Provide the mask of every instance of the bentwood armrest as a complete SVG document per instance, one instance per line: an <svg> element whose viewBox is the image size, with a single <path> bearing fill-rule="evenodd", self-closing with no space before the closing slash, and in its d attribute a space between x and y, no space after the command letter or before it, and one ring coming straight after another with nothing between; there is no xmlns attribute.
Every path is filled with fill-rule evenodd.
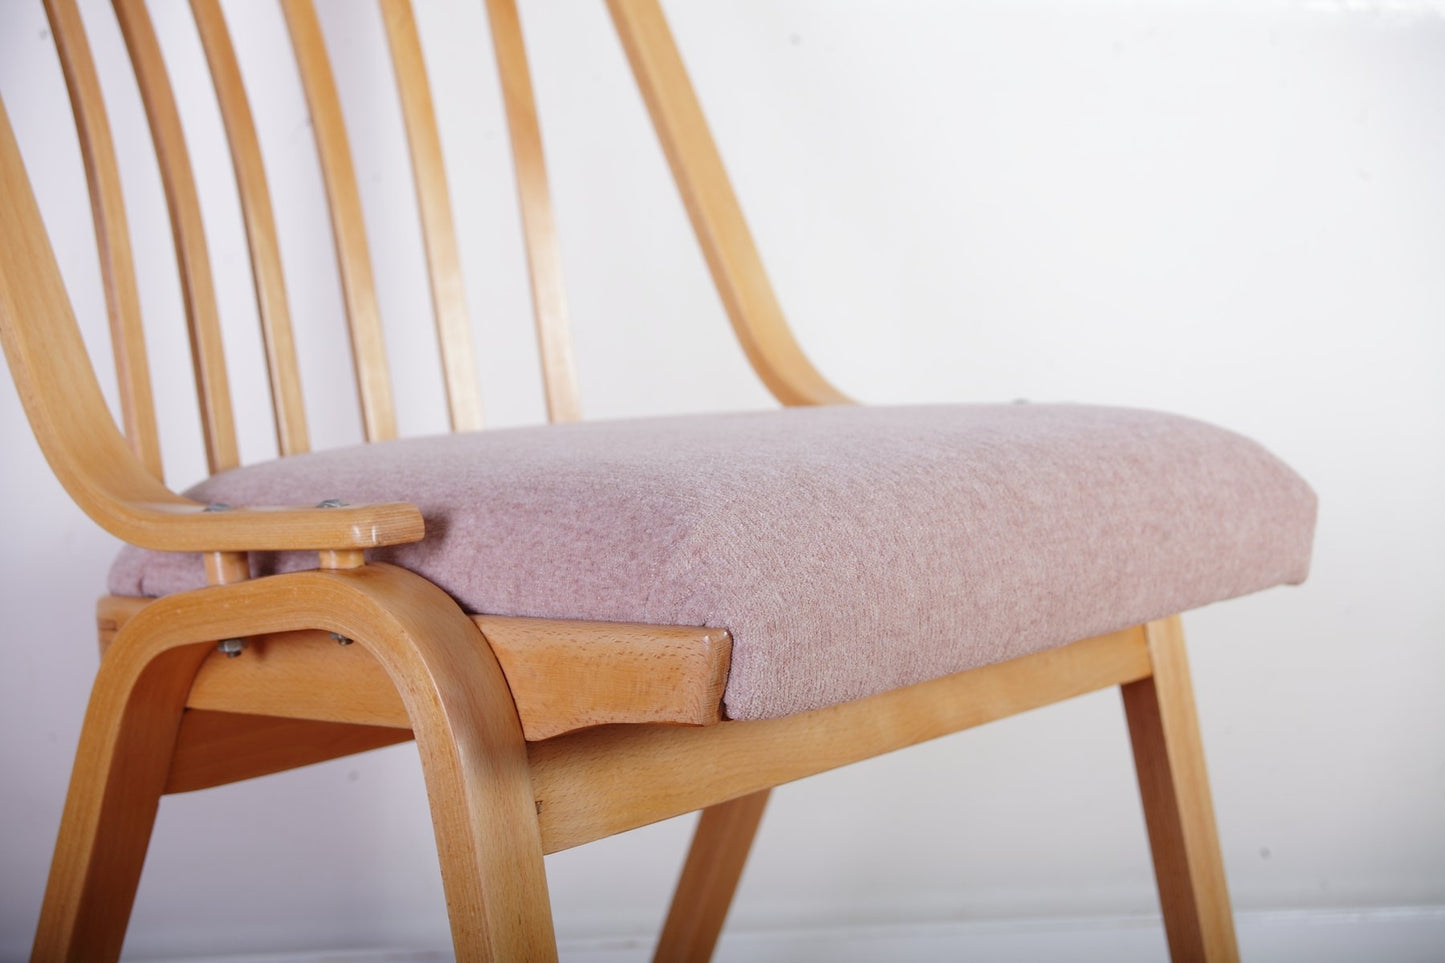
<svg viewBox="0 0 1445 963"><path fill-rule="evenodd" d="M177 503L117 506L121 513L132 514L133 525L125 540L145 548L184 552L326 550L362 549L417 542L424 537L424 521L416 506L402 502L327 507L305 506L277 506L234 508L227 506L208 506L187 500Z"/></svg>

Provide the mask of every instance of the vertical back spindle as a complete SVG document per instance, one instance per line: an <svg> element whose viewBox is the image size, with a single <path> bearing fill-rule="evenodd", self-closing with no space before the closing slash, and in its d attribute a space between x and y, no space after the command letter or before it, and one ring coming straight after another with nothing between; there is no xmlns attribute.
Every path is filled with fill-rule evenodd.
<svg viewBox="0 0 1445 963"><path fill-rule="evenodd" d="M46 0L45 7L64 73L78 133L91 200L114 353L126 439L149 472L159 479L164 476L132 254L114 146L102 95L80 15L74 0Z"/></svg>
<svg viewBox="0 0 1445 963"><path fill-rule="evenodd" d="M172 89L154 30L143 0L115 0L113 4L138 81L160 167L167 200L181 280L209 470L212 474L238 466L239 460L231 400L210 261L192 169Z"/></svg>
<svg viewBox="0 0 1445 963"><path fill-rule="evenodd" d="M850 401L813 366L786 322L658 0L607 0L610 13L733 329L750 362L771 393L786 405L844 404Z"/></svg>
<svg viewBox="0 0 1445 963"><path fill-rule="evenodd" d="M561 269L561 258L552 209L534 97L519 18L514 0L485 0L499 72L515 170L549 418L555 422L580 420L581 412Z"/></svg>
<svg viewBox="0 0 1445 963"><path fill-rule="evenodd" d="M316 12L310 0L281 0L305 93L328 198L334 241L347 312L356 377L366 437L370 441L389 440L397 435L391 384L356 178L340 103Z"/></svg>
<svg viewBox="0 0 1445 963"><path fill-rule="evenodd" d="M406 130L428 264L431 291L452 430L460 432L482 428L483 416L471 332L437 122L420 42L410 0L380 0Z"/></svg>
<svg viewBox="0 0 1445 963"><path fill-rule="evenodd" d="M217 0L191 0L191 6L211 73L230 149L246 231L255 291L265 347L278 444L281 455L303 453L310 448L294 338L287 301L272 206L254 122L227 27Z"/></svg>

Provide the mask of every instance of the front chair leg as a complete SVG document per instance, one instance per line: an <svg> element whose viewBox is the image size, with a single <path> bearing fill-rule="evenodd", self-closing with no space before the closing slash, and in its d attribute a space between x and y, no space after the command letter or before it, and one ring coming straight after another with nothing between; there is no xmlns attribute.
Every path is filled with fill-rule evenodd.
<svg viewBox="0 0 1445 963"><path fill-rule="evenodd" d="M711 958L769 795L768 789L703 809L654 957L655 963L705 963Z"/></svg>
<svg viewBox="0 0 1445 963"><path fill-rule="evenodd" d="M376 657L391 678L407 710L418 744L434 821L456 956L459 961L555 961L556 953L536 810L522 729L505 678L480 630L441 589L408 572L378 563L353 570L300 572L198 590L153 601L126 623L106 653L91 701L34 950L34 963L116 960L160 797L165 787L187 694L197 670L217 639L320 628L356 642Z"/></svg>
<svg viewBox="0 0 1445 963"><path fill-rule="evenodd" d="M85 717L32 954L33 963L61 961L109 961L118 960L191 682L211 645L194 644L153 654L129 639L118 640L101 664Z"/></svg>
<svg viewBox="0 0 1445 963"><path fill-rule="evenodd" d="M1153 676L1121 686L1131 738L1171 958L1177 963L1188 961L1237 961L1238 952L1179 617L1175 616L1146 625Z"/></svg>

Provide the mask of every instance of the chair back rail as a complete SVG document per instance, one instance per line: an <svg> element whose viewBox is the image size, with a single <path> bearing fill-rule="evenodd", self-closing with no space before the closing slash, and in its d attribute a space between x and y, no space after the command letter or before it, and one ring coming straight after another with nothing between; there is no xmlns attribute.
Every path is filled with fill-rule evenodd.
<svg viewBox="0 0 1445 963"><path fill-rule="evenodd" d="M76 0L45 0L73 106L92 202L120 386L124 435L109 416L69 309L7 120L1 144L6 179L16 187L3 227L4 276L30 289L8 291L1 318L12 365L31 369L17 376L33 424L55 469L82 507L112 532L136 544L179 550L235 551L247 548L247 526L262 525L265 546L352 549L420 537L419 518L407 505L375 506L324 519L303 509L265 522L197 516L200 507L165 490L131 250L110 128ZM762 381L787 405L847 401L810 364L784 321L657 0L607 0L609 9L736 333ZM240 462L214 281L191 158L164 57L144 0L112 0L146 112L173 230L209 468L220 472ZM394 403L355 169L322 30L311 0L280 0L312 123L328 204L366 438L379 441L397 435ZM189 0L231 154L257 300L279 451L287 456L309 450L309 433L274 212L251 106L219 0ZM438 126L410 0L379 0L406 133L452 428L466 431L482 425L480 390ZM485 0L512 151L548 415L553 422L578 419L581 411L558 243L533 89L516 0Z"/></svg>
<svg viewBox="0 0 1445 963"><path fill-rule="evenodd" d="M191 348L208 468L212 474L239 466L237 440L216 296L192 166L172 88L144 0L115 0L114 9L135 72L160 167L174 239ZM63 0L65 5L72 6L72 0Z"/></svg>
<svg viewBox="0 0 1445 963"><path fill-rule="evenodd" d="M549 419L555 422L579 420L581 413L561 270L560 250L556 233L531 80L515 0L486 0L509 132L518 193Z"/></svg>
<svg viewBox="0 0 1445 963"><path fill-rule="evenodd" d="M451 427L455 431L479 430L484 424L476 364L448 188L443 167L440 137L417 29L409 0L381 0L382 14L402 109L420 214Z"/></svg>
<svg viewBox="0 0 1445 963"><path fill-rule="evenodd" d="M357 386L365 435L368 441L390 440L397 435L394 401L360 197L339 98L316 13L310 0L281 0L283 10L302 81L328 199L334 243L343 290Z"/></svg>
<svg viewBox="0 0 1445 963"><path fill-rule="evenodd" d="M192 0L191 8L207 60L231 154L246 233L269 377L278 448L282 455L304 453L310 448L298 363L271 200L257 134L232 43L218 0Z"/></svg>
<svg viewBox="0 0 1445 963"><path fill-rule="evenodd" d="M113 141L98 78L74 0L46 0L45 7L68 89L83 156L97 236L125 434L131 446L147 470L158 479L164 476L134 267Z"/></svg>

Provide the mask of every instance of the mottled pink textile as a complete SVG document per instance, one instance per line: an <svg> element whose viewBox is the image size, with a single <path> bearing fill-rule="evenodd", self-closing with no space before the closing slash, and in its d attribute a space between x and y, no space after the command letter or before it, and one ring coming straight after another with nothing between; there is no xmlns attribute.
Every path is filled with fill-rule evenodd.
<svg viewBox="0 0 1445 963"><path fill-rule="evenodd" d="M1063 405L838 407L550 426L398 441L283 459L214 476L188 493L199 500L244 505L303 504L336 497L352 503L403 500L418 504L427 521L423 542L370 553L435 580L470 612L727 627L735 639L725 705L732 718L773 717L825 706L1058 645L1307 576L1317 500L1304 481L1253 441L1192 420L1146 411ZM110 574L110 591L123 595L160 595L203 585L200 557L125 549ZM256 558L259 573L314 566L315 555Z"/></svg>

